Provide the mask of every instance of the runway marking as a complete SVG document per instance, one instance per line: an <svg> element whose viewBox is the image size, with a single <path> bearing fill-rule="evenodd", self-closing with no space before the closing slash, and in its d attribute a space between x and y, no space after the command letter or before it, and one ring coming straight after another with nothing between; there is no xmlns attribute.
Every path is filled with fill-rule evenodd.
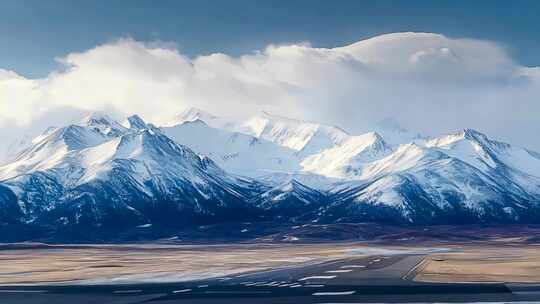
<svg viewBox="0 0 540 304"><path fill-rule="evenodd" d="M283 283L284 283L286 282L270 281L272 282L258 284L254 285L255 286L268 286L272 287L277 286ZM253 286L253 285L246 284L245 286Z"/></svg>
<svg viewBox="0 0 540 304"><path fill-rule="evenodd" d="M367 266L363 265L344 265L339 268L345 269L348 268L364 268Z"/></svg>
<svg viewBox="0 0 540 304"><path fill-rule="evenodd" d="M171 291L174 293L184 293L192 291L192 289L183 289L181 290L177 290Z"/></svg>
<svg viewBox="0 0 540 304"><path fill-rule="evenodd" d="M272 292L268 291L206 291L203 293L210 294L268 294Z"/></svg>
<svg viewBox="0 0 540 304"><path fill-rule="evenodd" d="M49 292L46 290L0 290L0 293L44 293Z"/></svg>
<svg viewBox="0 0 540 304"><path fill-rule="evenodd" d="M312 284L308 285L305 285L300 287L307 288L318 288L325 287L325 285L319 284Z"/></svg>
<svg viewBox="0 0 540 304"><path fill-rule="evenodd" d="M422 270L421 269L428 263L426 258L423 258L422 260L418 262L415 266L408 270L406 274L402 276L402 279L406 280L412 275L419 272L417 272L418 269Z"/></svg>
<svg viewBox="0 0 540 304"><path fill-rule="evenodd" d="M347 295L351 295L356 293L356 291L346 291L342 292L316 292L311 295L318 296L332 296Z"/></svg>
<svg viewBox="0 0 540 304"><path fill-rule="evenodd" d="M332 275L328 276L311 276L302 278L297 281L303 281L315 279L333 279L337 277L336 275Z"/></svg>
<svg viewBox="0 0 540 304"><path fill-rule="evenodd" d="M297 283L292 285L288 286L291 288L297 288L302 286L302 285Z"/></svg>
<svg viewBox="0 0 540 304"><path fill-rule="evenodd" d="M117 291L113 291L113 293L118 294L122 294L139 293L143 291L141 290L115 290Z"/></svg>
<svg viewBox="0 0 540 304"><path fill-rule="evenodd" d="M351 269L342 269L340 270L333 270L325 271L325 273L346 273L354 271Z"/></svg>

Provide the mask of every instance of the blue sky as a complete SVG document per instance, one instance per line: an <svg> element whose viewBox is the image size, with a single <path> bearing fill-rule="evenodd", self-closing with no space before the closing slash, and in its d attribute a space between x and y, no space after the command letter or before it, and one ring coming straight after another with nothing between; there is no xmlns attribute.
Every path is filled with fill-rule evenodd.
<svg viewBox="0 0 540 304"><path fill-rule="evenodd" d="M88 1L62 0L37 1L15 0L1 0L0 5L0 68L14 71L27 77L42 77L57 67L54 58L63 56L71 52L82 51L118 38L128 36L141 41L157 40L175 43L182 52L190 56L220 52L232 55L244 54L260 49L271 43L285 43L308 41L317 47L329 47L340 46L384 33L407 31L433 32L456 38L465 37L494 41L508 49L513 58L523 65L540 66L540 17L540 1L456 1L317 1L245 1L241 0L219 1L141 1L98 0Z"/></svg>

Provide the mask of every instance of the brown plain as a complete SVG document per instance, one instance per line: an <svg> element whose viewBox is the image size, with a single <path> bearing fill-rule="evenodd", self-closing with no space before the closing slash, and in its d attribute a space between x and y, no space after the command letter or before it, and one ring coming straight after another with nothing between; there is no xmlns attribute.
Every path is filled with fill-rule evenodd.
<svg viewBox="0 0 540 304"><path fill-rule="evenodd" d="M225 276L240 273L292 266L302 263L314 263L326 260L346 257L350 249L359 247L345 244L341 245L281 245L241 245L221 246L217 245L193 246L91 246L79 249L67 248L0 250L0 285L82 283L91 281L102 282L127 283L135 281L148 281L153 278L158 280L181 281L196 278L203 278L211 276Z"/></svg>
<svg viewBox="0 0 540 304"><path fill-rule="evenodd" d="M414 280L426 282L507 282L536 283L540 282L540 246L514 246L480 247L473 247L465 247L459 252L432 255L427 257L417 268Z"/></svg>

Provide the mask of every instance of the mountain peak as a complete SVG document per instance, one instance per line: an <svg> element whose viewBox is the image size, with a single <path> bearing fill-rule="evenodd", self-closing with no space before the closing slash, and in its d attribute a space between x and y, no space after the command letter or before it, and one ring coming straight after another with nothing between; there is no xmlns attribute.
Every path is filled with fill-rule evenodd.
<svg viewBox="0 0 540 304"><path fill-rule="evenodd" d="M190 126L202 126L209 127L207 123L200 119L195 119L193 120L185 121L181 123L181 125Z"/></svg>
<svg viewBox="0 0 540 304"><path fill-rule="evenodd" d="M297 151L302 151L303 155L314 153L330 147L336 144L341 144L349 135L347 132L337 127L309 121L289 118L271 114L267 112L262 112L262 114L251 118L244 124L252 131L251 133L256 137L264 139Z"/></svg>
<svg viewBox="0 0 540 304"><path fill-rule="evenodd" d="M372 139L372 144L373 148L379 151L391 151L392 149L391 147L378 132L370 132L366 134L370 138Z"/></svg>
<svg viewBox="0 0 540 304"><path fill-rule="evenodd" d="M294 190L299 188L301 189L306 188L306 187L295 179L293 178L292 178L278 186L278 188L279 188L284 191L294 191Z"/></svg>
<svg viewBox="0 0 540 304"><path fill-rule="evenodd" d="M379 141L384 141L382 136L377 132L375 131L371 131L373 132L369 132L364 135L368 136L373 139L374 142Z"/></svg>
<svg viewBox="0 0 540 304"><path fill-rule="evenodd" d="M176 115L167 123L163 126L170 127L175 126L183 123L192 121L197 120L201 120L207 123L209 121L218 119L219 117L201 109L194 107L190 107Z"/></svg>
<svg viewBox="0 0 540 304"><path fill-rule="evenodd" d="M264 118L276 121L280 121L290 123L301 124L320 125L322 125L318 123L305 120L294 118L273 114L267 111L261 111L259 116L263 118Z"/></svg>
<svg viewBox="0 0 540 304"><path fill-rule="evenodd" d="M83 125L88 125L88 126L97 124L106 125L111 125L114 121L112 118L105 113L101 111L96 111L90 113L79 122Z"/></svg>
<svg viewBox="0 0 540 304"><path fill-rule="evenodd" d="M487 136L484 134L474 129L470 128L466 128L460 133L463 134L463 137L469 139L479 139L477 138L487 139Z"/></svg>
<svg viewBox="0 0 540 304"><path fill-rule="evenodd" d="M426 147L441 147L455 144L464 140L469 141L480 143L487 143L491 142L486 135L476 130L469 128L467 128L455 133L438 137L431 139L426 142Z"/></svg>
<svg viewBox="0 0 540 304"><path fill-rule="evenodd" d="M195 158L196 154L190 151L187 147L177 144L167 137L156 131L156 129L138 129L133 132L129 132L123 135L119 138L115 154L117 158L130 159L138 159L142 160L153 159L156 161L164 161L164 157L168 158L166 163L177 161L184 157L188 157Z"/></svg>
<svg viewBox="0 0 540 304"><path fill-rule="evenodd" d="M147 125L141 117L135 114L136 115L129 116L127 119L127 123L129 128L132 129L147 129L148 127Z"/></svg>
<svg viewBox="0 0 540 304"><path fill-rule="evenodd" d="M97 111L91 113L82 119L79 124L80 125L92 128L98 131L104 135L111 136L117 136L122 133L126 129L119 123L103 112Z"/></svg>

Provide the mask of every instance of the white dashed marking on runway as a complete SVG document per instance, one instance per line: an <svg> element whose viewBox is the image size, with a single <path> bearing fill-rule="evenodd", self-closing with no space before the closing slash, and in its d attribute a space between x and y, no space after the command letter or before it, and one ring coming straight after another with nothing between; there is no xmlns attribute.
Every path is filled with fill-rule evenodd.
<svg viewBox="0 0 540 304"><path fill-rule="evenodd" d="M183 289L181 290L176 290L172 292L174 293L184 293L192 291L192 289Z"/></svg>
<svg viewBox="0 0 540 304"><path fill-rule="evenodd" d="M351 295L356 293L356 291L345 291L341 292L317 292L312 294L312 295L317 296L332 296L347 295Z"/></svg>
<svg viewBox="0 0 540 304"><path fill-rule="evenodd" d="M364 268L367 266L363 265L344 265L339 268L345 269L350 268Z"/></svg>
<svg viewBox="0 0 540 304"><path fill-rule="evenodd" d="M333 279L337 277L336 275L332 275L328 276L311 276L302 278L297 281L300 281L312 280L321 279Z"/></svg>
<svg viewBox="0 0 540 304"><path fill-rule="evenodd" d="M319 284L312 284L308 285L305 285L300 287L307 288L318 288L325 287L325 285Z"/></svg>
<svg viewBox="0 0 540 304"><path fill-rule="evenodd" d="M302 287L302 285L300 284L296 284L298 283L288 286L291 288L295 288Z"/></svg>
<svg viewBox="0 0 540 304"><path fill-rule="evenodd" d="M0 293L43 293L47 292L47 290L0 290Z"/></svg>
<svg viewBox="0 0 540 304"><path fill-rule="evenodd" d="M210 294L268 294L272 292L268 291L206 291L203 293Z"/></svg>
<svg viewBox="0 0 540 304"><path fill-rule="evenodd" d="M342 269L340 270L333 270L325 271L325 273L346 273L354 271L351 269Z"/></svg>

